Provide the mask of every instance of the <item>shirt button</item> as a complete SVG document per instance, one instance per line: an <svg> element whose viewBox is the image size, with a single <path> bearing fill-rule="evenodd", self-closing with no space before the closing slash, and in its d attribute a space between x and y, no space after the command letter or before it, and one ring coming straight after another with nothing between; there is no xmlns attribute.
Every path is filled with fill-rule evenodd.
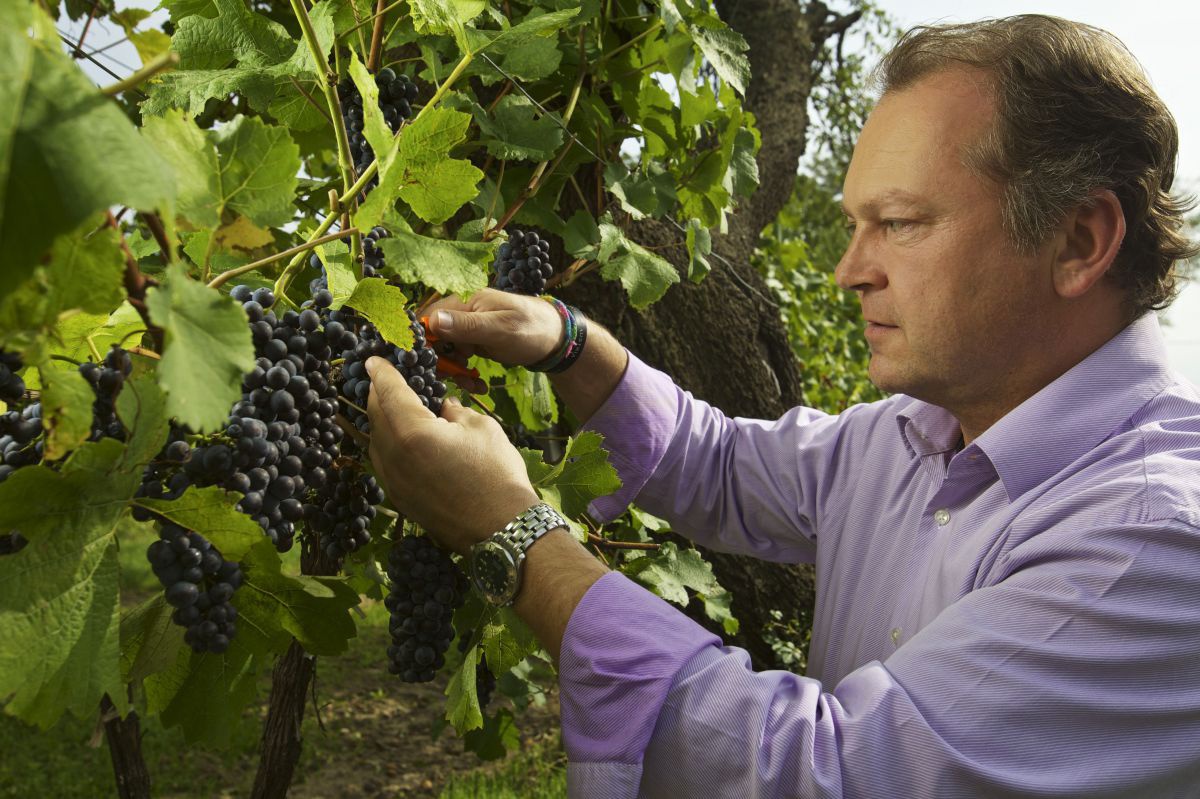
<svg viewBox="0 0 1200 799"><path fill-rule="evenodd" d="M934 515L934 520L938 526L945 526L951 521L951 515L948 510L943 508L936 511Z"/></svg>

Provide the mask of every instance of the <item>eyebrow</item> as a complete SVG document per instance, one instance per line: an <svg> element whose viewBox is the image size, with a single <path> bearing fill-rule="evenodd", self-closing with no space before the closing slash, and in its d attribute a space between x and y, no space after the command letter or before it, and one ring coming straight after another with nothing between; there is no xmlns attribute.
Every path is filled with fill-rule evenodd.
<svg viewBox="0 0 1200 799"><path fill-rule="evenodd" d="M874 198L863 203L862 208L866 213L877 212L882 205L888 202L897 201L923 205L926 201L921 196L902 189L888 189ZM852 216L844 201L839 204L843 213L848 216Z"/></svg>

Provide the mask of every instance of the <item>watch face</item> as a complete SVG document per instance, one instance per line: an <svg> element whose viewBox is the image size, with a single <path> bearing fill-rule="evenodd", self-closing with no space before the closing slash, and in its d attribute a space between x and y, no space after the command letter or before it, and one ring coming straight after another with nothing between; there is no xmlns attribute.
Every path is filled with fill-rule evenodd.
<svg viewBox="0 0 1200 799"><path fill-rule="evenodd" d="M507 604L516 593L518 572L515 559L507 549L494 541L489 540L477 545L472 552L472 577L476 586L489 602L496 604Z"/></svg>

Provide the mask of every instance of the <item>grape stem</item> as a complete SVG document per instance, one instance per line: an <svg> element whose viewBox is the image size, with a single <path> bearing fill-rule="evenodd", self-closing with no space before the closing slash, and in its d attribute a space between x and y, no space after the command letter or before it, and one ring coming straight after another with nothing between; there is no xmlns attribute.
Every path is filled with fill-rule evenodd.
<svg viewBox="0 0 1200 799"><path fill-rule="evenodd" d="M169 51L158 56L147 63L140 69L123 79L100 89L102 94L111 97L138 86L163 71L174 68L180 61L179 53L173 51Z"/></svg>
<svg viewBox="0 0 1200 799"><path fill-rule="evenodd" d="M358 22L352 27L338 35L339 40L348 36L366 24L374 22L385 13L408 1L406 0L395 0L395 1L378 11L374 14Z"/></svg>
<svg viewBox="0 0 1200 799"><path fill-rule="evenodd" d="M337 75L328 69L328 59L324 56L303 0L291 0L292 9L301 27L303 37L309 48L316 72L324 93L333 125L338 149L338 161L344 188L348 190L353 181L351 161L347 135L336 88Z"/></svg>
<svg viewBox="0 0 1200 799"><path fill-rule="evenodd" d="M371 44L367 64L368 71L374 73L378 68L382 47L382 40L384 17L384 12L385 0L377 0Z"/></svg>
<svg viewBox="0 0 1200 799"><path fill-rule="evenodd" d="M650 550L655 551L661 548L661 544L650 542L625 542L608 539L590 532L587 532L588 541L597 546L612 549L643 550Z"/></svg>
<svg viewBox="0 0 1200 799"><path fill-rule="evenodd" d="M350 228L330 234L305 242L272 255L245 265L228 270L216 276L207 284L209 288L218 288L229 280L262 267L297 254L306 252L322 244L352 235L359 232L356 228Z"/></svg>
<svg viewBox="0 0 1200 799"><path fill-rule="evenodd" d="M149 287L157 285L155 281L141 273L137 261L132 254L110 210L106 215L110 227L118 233L119 243L125 258L124 285L129 303L137 310L153 339L156 349L160 350L164 347L163 330L152 323L145 301L146 292Z"/></svg>

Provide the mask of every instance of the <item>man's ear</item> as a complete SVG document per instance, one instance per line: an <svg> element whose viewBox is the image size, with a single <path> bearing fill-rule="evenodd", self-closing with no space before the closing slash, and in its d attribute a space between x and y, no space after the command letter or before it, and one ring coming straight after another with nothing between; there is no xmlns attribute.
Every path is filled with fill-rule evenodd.
<svg viewBox="0 0 1200 799"><path fill-rule="evenodd" d="M1126 232L1125 216L1119 200L1112 190L1103 189L1093 192L1088 201L1070 213L1064 221L1059 236L1061 244L1053 263L1053 279L1056 293L1065 299L1073 299L1083 296L1099 281L1112 265L1119 251Z"/></svg>

